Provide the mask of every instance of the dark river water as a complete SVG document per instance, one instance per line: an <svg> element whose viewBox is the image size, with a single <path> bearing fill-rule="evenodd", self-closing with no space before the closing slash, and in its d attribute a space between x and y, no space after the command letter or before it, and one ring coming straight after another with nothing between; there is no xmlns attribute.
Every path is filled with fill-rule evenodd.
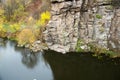
<svg viewBox="0 0 120 80"><path fill-rule="evenodd" d="M0 80L120 80L120 60L119 58L113 59L111 59L107 57L103 57L99 59L96 57L91 56L91 54L79 53L73 53L65 54L65 55L52 51L44 51L44 53L38 52L40 53L31 53L28 49L20 48L15 47L15 43L8 41L3 41L1 42L0 43Z"/></svg>

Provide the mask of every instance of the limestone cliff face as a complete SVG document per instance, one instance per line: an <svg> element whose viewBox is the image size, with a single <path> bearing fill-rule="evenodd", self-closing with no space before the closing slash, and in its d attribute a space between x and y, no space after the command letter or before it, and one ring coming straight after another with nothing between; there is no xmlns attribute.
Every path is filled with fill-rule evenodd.
<svg viewBox="0 0 120 80"><path fill-rule="evenodd" d="M110 50L115 51L119 53L120 49L120 7L119 9L120 4L119 0L112 0L112 2L111 2L108 0L51 0L51 19L47 25L46 31L44 32L45 38L46 43L47 43L49 48L56 51L64 53L67 52L71 51L75 51L75 48L78 41L81 41L81 44L78 46L82 49L86 51L88 51L90 50L90 46L88 45L93 45L99 47L100 49L103 48L107 50ZM118 3L117 4L117 5L114 4Z"/></svg>

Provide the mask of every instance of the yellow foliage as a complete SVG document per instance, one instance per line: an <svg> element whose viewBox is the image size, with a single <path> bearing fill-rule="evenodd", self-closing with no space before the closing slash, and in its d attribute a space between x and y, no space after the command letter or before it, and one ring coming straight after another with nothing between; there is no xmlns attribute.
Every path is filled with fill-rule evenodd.
<svg viewBox="0 0 120 80"><path fill-rule="evenodd" d="M22 21L25 17L25 15L26 17L28 13L24 11L24 6L19 4L17 9L15 9L13 14L11 16L11 20L14 21L20 21L22 18Z"/></svg>
<svg viewBox="0 0 120 80"><path fill-rule="evenodd" d="M2 24L0 24L0 32L6 32L6 30L4 29Z"/></svg>
<svg viewBox="0 0 120 80"><path fill-rule="evenodd" d="M32 21L33 19L33 17L31 15L28 20L28 21Z"/></svg>
<svg viewBox="0 0 120 80"><path fill-rule="evenodd" d="M50 12L46 11L47 12L43 12L41 15L41 19L44 20L49 20L50 18Z"/></svg>
<svg viewBox="0 0 120 80"><path fill-rule="evenodd" d="M2 24L0 22L0 37L5 37L6 36L5 32L6 34L6 30L4 29Z"/></svg>
<svg viewBox="0 0 120 80"><path fill-rule="evenodd" d="M25 10L25 6L24 2L26 1L23 0L9 0L5 1L5 4L3 5L3 9L5 14L4 15L7 21L14 22L18 22L24 20L28 14Z"/></svg>
<svg viewBox="0 0 120 80"><path fill-rule="evenodd" d="M0 9L0 16L3 15L4 11L3 9Z"/></svg>
<svg viewBox="0 0 120 80"><path fill-rule="evenodd" d="M18 23L13 23L15 24L11 24L10 27L16 31L20 30L21 29L21 25Z"/></svg>
<svg viewBox="0 0 120 80"><path fill-rule="evenodd" d="M30 44L34 42L36 39L36 38L34 34L31 29L24 29L18 34L17 38L18 44L23 45L28 44L26 43L30 43Z"/></svg>
<svg viewBox="0 0 120 80"><path fill-rule="evenodd" d="M5 21L4 10L0 8L0 23L3 23Z"/></svg>
<svg viewBox="0 0 120 80"><path fill-rule="evenodd" d="M29 28L32 27L32 29L35 23L35 19L31 16L27 18L29 19L26 21L26 23Z"/></svg>
<svg viewBox="0 0 120 80"><path fill-rule="evenodd" d="M43 12L40 16L40 19L38 20L36 24L39 25L44 26L47 22L48 21L50 20L51 15L49 11L47 11Z"/></svg>
<svg viewBox="0 0 120 80"><path fill-rule="evenodd" d="M0 18L0 23L3 23L3 19Z"/></svg>

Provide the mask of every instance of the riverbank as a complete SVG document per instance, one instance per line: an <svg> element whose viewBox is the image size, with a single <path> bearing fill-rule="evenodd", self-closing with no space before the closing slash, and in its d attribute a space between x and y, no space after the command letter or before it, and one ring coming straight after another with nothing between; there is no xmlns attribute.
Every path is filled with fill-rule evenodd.
<svg viewBox="0 0 120 80"><path fill-rule="evenodd" d="M5 39L1 38L0 39L0 47L5 47L8 45L5 45L9 43L8 42L15 45L14 46L14 47L19 50L20 48L20 50L23 49L29 51L24 53L24 54L28 53L28 52L36 54L40 52L42 53L53 52L59 54L63 55L61 54L68 55L72 53L73 54L74 53L76 55L89 55L97 58L100 59L106 58L113 59L115 58L116 60L118 58L119 60L120 56L119 55L115 53L110 53L112 54L108 53L110 54L106 53L102 53L98 54L94 52L89 51L85 51L77 52L75 51L63 53L64 52L60 52L53 50L49 49L47 46L39 41L36 41L36 43L32 44L34 46L31 46L28 44L24 46L18 46L17 42L16 41L12 41L4 38Z"/></svg>
<svg viewBox="0 0 120 80"><path fill-rule="evenodd" d="M23 17L19 18L19 20L16 18L14 19L18 20L18 22L14 24L10 21L6 22L9 24L6 24L4 19L5 19L9 18L3 13L5 13L4 8L0 8L2 11L0 15L4 15L2 19L2 22L0 26L0 32L4 31L3 32L4 35L0 35L7 38L8 39L17 41L19 47L23 47L28 48L35 52L44 50L48 49L63 53L64 54L68 52L92 52L96 54L97 55L101 55L99 54L103 53L110 56L119 57L120 55L120 27L120 14L120 10L119 5L117 0L106 1L102 0L90 0L92 1L86 0L78 0L74 2L70 0L50 0L50 2L45 3L46 0L43 0L43 2L39 2L39 4L36 9L36 14L31 11L28 10L24 12L27 8L27 5L31 6L32 7L36 7L31 5L31 4L35 4L35 2L31 3L30 1L24 8L22 4L22 10L20 6L20 4L16 10L19 10L19 9L24 13L28 12ZM14 13L14 8L13 10L13 14L9 16L12 21L14 21L12 17L12 16L16 15ZM35 15L39 18L40 19L35 19ZM22 22L22 24L20 20L24 18L25 18ZM46 6L45 4L49 4L49 7L48 5ZM30 13L31 14L33 15L31 17Z"/></svg>
<svg viewBox="0 0 120 80"><path fill-rule="evenodd" d="M109 56L98 57L91 55L94 54L90 52L82 53L71 52L64 54L59 53L54 51L48 50L47 50L43 52L39 52L35 53L30 51L29 49L23 48L19 48L17 47L15 42L13 41L6 40L4 46L0 46L0 80L31 80L35 79L40 80L120 80L120 75L119 77L120 71L120 58L109 58ZM87 74L87 78L86 76Z"/></svg>

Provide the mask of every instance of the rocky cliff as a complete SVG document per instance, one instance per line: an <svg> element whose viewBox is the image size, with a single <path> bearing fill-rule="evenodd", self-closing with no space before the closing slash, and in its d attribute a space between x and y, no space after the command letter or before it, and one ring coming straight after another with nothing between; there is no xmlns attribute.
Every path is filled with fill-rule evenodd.
<svg viewBox="0 0 120 80"><path fill-rule="evenodd" d="M120 49L120 10L119 5L120 7L120 1L118 0L51 0L51 19L47 25L46 29L44 32L44 37L47 44L50 49L60 52L65 53L71 51L92 51L98 53L103 53L107 51L119 53Z"/></svg>

